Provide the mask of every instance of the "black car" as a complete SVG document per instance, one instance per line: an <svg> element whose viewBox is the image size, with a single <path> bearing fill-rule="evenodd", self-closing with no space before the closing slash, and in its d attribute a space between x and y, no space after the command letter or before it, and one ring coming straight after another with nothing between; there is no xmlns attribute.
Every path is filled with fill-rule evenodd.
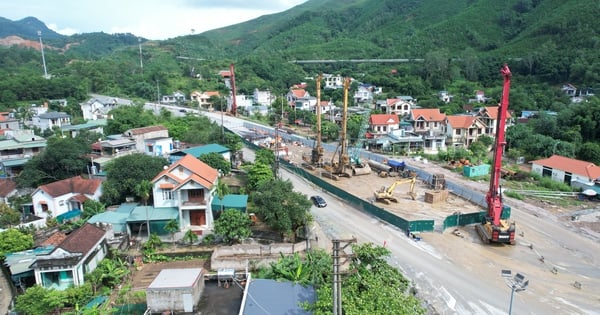
<svg viewBox="0 0 600 315"><path fill-rule="evenodd" d="M326 201L320 196L316 195L310 197L311 201L315 204L314 205L320 208L328 206L327 205Z"/></svg>

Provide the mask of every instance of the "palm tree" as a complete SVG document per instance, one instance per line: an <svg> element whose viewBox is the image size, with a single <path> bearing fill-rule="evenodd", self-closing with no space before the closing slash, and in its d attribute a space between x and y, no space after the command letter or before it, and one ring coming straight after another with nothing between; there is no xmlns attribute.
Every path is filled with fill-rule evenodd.
<svg viewBox="0 0 600 315"><path fill-rule="evenodd" d="M215 189L218 199L219 197L221 208L221 213L222 213L224 209L223 210L224 205L223 204L223 200L224 196L230 193L229 188L223 181L219 180L217 184L216 191Z"/></svg>
<svg viewBox="0 0 600 315"><path fill-rule="evenodd" d="M135 191L138 196L143 202L145 207L146 213L146 222L148 234L148 237L150 237L150 230L148 212L147 201L149 200L152 189L152 184L150 181L146 180L142 180L140 183L135 186Z"/></svg>
<svg viewBox="0 0 600 315"><path fill-rule="evenodd" d="M179 224L176 219L172 219L168 221L164 229L171 234L172 240L173 241L174 241L174 237L176 232L179 231Z"/></svg>

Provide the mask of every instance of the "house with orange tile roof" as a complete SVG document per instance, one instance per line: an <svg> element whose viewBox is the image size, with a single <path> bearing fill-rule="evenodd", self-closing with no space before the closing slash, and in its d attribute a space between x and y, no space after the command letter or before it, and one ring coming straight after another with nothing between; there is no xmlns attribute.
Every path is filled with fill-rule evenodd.
<svg viewBox="0 0 600 315"><path fill-rule="evenodd" d="M485 130L485 134L495 138L495 136L498 123L498 106L486 106L488 107L483 107L478 110L474 115L479 118L484 124L486 129ZM510 122L512 118L510 111L507 111L507 116L506 118L507 122L506 126L508 127Z"/></svg>
<svg viewBox="0 0 600 315"><path fill-rule="evenodd" d="M88 179L77 176L39 186L32 194L32 202L35 216L42 218L46 218L50 216L54 217L58 217L72 211L83 211L83 203L88 200L93 200L98 201L102 193L102 180L98 179Z"/></svg>
<svg viewBox="0 0 600 315"><path fill-rule="evenodd" d="M87 223L78 229L72 232L65 238L50 252L44 255L38 255L30 267L34 272L36 283L45 288L60 290L64 290L70 287L76 286L80 286L84 283L85 275L93 271L98 265L101 260L107 255L108 251L106 240L106 233L103 229L91 224Z"/></svg>
<svg viewBox="0 0 600 315"><path fill-rule="evenodd" d="M190 100L195 103L199 106L205 109L207 109L214 108L214 104L211 103L210 98L213 97L220 97L220 93L217 91L207 91L203 92L197 91L193 91L190 95Z"/></svg>
<svg viewBox="0 0 600 315"><path fill-rule="evenodd" d="M380 101L377 102L376 107L389 114L396 114L401 117L410 115L411 109L415 107L414 99L406 97L399 97L397 98L392 98Z"/></svg>
<svg viewBox="0 0 600 315"><path fill-rule="evenodd" d="M158 174L152 181L153 187L153 198L154 202L153 211L161 212L161 209L176 209L178 214L180 228L182 231L190 229L198 234L202 234L205 231L211 230L213 225L213 219L211 205L214 191L217 184L219 175L219 172L190 154L184 156Z"/></svg>
<svg viewBox="0 0 600 315"><path fill-rule="evenodd" d="M398 115L394 114L372 114L369 119L369 123L370 133L373 137L377 138L391 133L395 130L399 130L399 119Z"/></svg>
<svg viewBox="0 0 600 315"><path fill-rule="evenodd" d="M469 115L452 115L446 117L445 125L448 145L454 147L463 147L467 148L473 142L477 140L485 131L485 125L477 117Z"/></svg>
<svg viewBox="0 0 600 315"><path fill-rule="evenodd" d="M544 159L536 160L531 162L532 166L532 172L549 177L554 181L561 182L571 185L571 181L588 182L592 182L600 180L600 167L593 163L570 158L558 155L552 155L551 157Z"/></svg>
<svg viewBox="0 0 600 315"><path fill-rule="evenodd" d="M445 148L446 136L445 121L446 123L446 115L440 112L439 108L415 108L411 110L409 117L405 120L410 122L413 128L413 132L423 137L424 141L424 150L432 153L436 152L441 148Z"/></svg>
<svg viewBox="0 0 600 315"><path fill-rule="evenodd" d="M289 91L286 95L286 99L289 105L291 106L295 105L295 102L300 99L310 98L310 93L303 89L295 88L293 88L289 90Z"/></svg>

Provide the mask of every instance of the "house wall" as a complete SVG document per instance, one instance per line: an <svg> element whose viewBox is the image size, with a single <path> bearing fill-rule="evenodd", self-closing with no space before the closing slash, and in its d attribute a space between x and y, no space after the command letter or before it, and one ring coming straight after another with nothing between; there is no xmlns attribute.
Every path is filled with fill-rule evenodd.
<svg viewBox="0 0 600 315"><path fill-rule="evenodd" d="M184 308L184 295L191 295L192 299L192 304L194 308L199 303L204 287L204 279L202 274L200 274L193 286L189 287L169 288L160 289L152 288L147 288L146 293L147 307L153 312L163 312L167 311L184 312L188 312L191 311Z"/></svg>
<svg viewBox="0 0 600 315"><path fill-rule="evenodd" d="M20 125L18 120L2 120L4 121L0 121L0 129L5 129L18 130L20 129Z"/></svg>
<svg viewBox="0 0 600 315"><path fill-rule="evenodd" d="M551 179L554 181L561 182L565 182L565 177L567 174L565 171L556 169L549 168L550 171L551 169ZM572 174L571 175L571 181L575 180L585 182L589 182L593 180L584 175ZM543 175L544 166L540 164L532 163L532 172L541 175Z"/></svg>
<svg viewBox="0 0 600 315"><path fill-rule="evenodd" d="M126 134L126 136L130 137L136 144L136 150L139 152L145 152L145 140L148 139L167 137L169 136L168 134L168 130L156 130L158 131L153 131L142 134L136 135Z"/></svg>
<svg viewBox="0 0 600 315"><path fill-rule="evenodd" d="M71 198L76 194L70 193L56 197L53 197L41 189L37 189L32 196L32 203L34 208L34 212L36 216L43 218L48 218L50 211L53 218L54 217L63 214L73 209L72 204L69 200ZM100 186L93 195L86 194L85 196L90 199L97 201L99 201L99 199L102 194L102 186ZM48 207L48 211L43 211L42 202L46 203Z"/></svg>
<svg viewBox="0 0 600 315"><path fill-rule="evenodd" d="M153 199L155 208L168 207L178 207L179 203L178 197L175 191L171 189L161 189L160 186L162 184L171 184L175 185L177 184L163 177L154 184L153 189Z"/></svg>
<svg viewBox="0 0 600 315"><path fill-rule="evenodd" d="M160 139L147 142L144 153L147 155L156 156L164 156L168 154L173 151L173 145L172 138L166 138L164 139ZM150 152L148 144L152 144L152 152Z"/></svg>

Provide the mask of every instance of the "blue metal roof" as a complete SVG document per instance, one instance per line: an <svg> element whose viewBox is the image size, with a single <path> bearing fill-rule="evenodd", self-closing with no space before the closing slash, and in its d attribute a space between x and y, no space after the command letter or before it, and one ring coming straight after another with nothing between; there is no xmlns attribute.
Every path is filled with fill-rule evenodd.
<svg viewBox="0 0 600 315"><path fill-rule="evenodd" d="M314 288L310 286L306 287L292 282L279 282L275 280L265 279L253 279L248 285L247 295L252 298L245 299L242 315L286 314L309 315L311 313L303 309L300 304L306 302L311 303L315 303L316 299L316 292Z"/></svg>

